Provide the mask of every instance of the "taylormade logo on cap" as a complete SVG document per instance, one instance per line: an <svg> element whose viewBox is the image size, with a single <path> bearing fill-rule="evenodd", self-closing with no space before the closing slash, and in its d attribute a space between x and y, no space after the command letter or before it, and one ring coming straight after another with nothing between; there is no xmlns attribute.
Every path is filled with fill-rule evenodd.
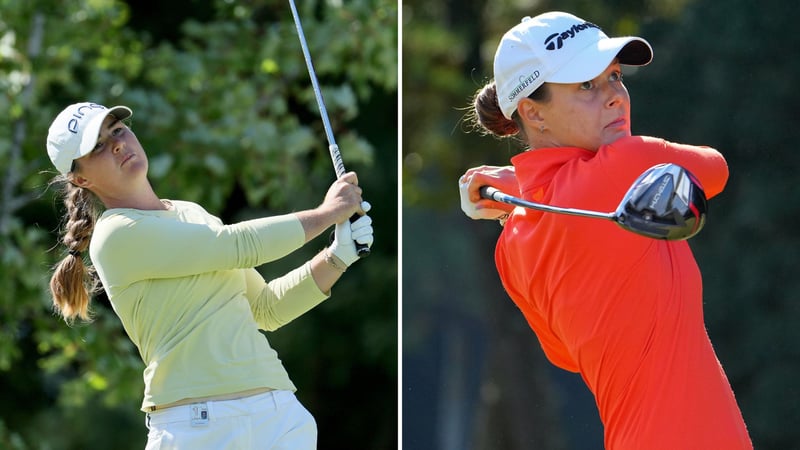
<svg viewBox="0 0 800 450"><path fill-rule="evenodd" d="M585 22L578 25L573 25L568 29L560 33L555 33L547 37L544 42L546 50L554 50L561 49L565 40L573 37L579 32L588 28L595 28L601 30L598 26L589 22Z"/></svg>
<svg viewBox="0 0 800 450"><path fill-rule="evenodd" d="M616 56L623 65L645 65L652 59L652 50L646 41L637 37L609 38L597 25L564 12L548 12L532 18L526 17L503 36L495 54L494 63L494 76L499 105L505 117L511 119L519 101L528 96L545 83L577 83L591 80L603 72Z"/></svg>
<svg viewBox="0 0 800 450"><path fill-rule="evenodd" d="M91 102L74 103L64 109L54 120L49 129L47 140L47 149L49 157L58 171L62 174L66 174L71 171L73 161L90 153L95 146L103 120L110 114L121 120L131 117L132 111L126 106L116 106L109 109L102 105Z"/></svg>

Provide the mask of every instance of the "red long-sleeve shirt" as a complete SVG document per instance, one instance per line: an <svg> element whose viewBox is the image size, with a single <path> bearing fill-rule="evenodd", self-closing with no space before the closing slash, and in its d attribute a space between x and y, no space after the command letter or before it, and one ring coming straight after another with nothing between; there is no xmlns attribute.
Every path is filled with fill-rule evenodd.
<svg viewBox="0 0 800 450"><path fill-rule="evenodd" d="M624 230L611 222L516 208L505 226L496 246L496 263L504 287L525 316L551 363L566 370L580 373L594 395L605 432L605 447L610 450L753 449L734 395L712 347L704 325L701 275L687 241L652 240ZM523 199L554 205L607 212L615 209L632 182L646 169L658 163L673 162L687 169L699 179L709 199L722 191L729 175L723 155L711 148L676 144L649 137L628 137L600 148L597 153L577 148L536 149L512 158Z"/></svg>

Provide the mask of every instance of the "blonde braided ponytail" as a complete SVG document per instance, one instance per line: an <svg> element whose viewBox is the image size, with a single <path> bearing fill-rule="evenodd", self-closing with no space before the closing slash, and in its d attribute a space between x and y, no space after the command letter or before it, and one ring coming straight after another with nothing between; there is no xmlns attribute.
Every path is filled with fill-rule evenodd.
<svg viewBox="0 0 800 450"><path fill-rule="evenodd" d="M98 288L99 284L93 267L84 263L84 257L88 250L91 237L98 214L97 200L90 191L72 184L65 176L57 176L53 183L63 183L63 198L67 211L67 219L61 240L69 252L55 267L50 282L50 286L54 307L67 323L71 324L76 317L86 321L91 321L90 301L92 295Z"/></svg>

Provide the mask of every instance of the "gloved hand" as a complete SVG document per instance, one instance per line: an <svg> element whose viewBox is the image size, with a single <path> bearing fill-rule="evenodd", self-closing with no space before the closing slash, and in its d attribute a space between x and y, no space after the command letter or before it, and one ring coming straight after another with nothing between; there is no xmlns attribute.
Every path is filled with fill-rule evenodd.
<svg viewBox="0 0 800 450"><path fill-rule="evenodd" d="M519 188L513 166L488 166L484 165L468 169L459 180L459 186L462 211L469 217L473 219L500 219L504 217L514 209L512 205L481 198L479 191L482 186L491 186L513 196L519 196Z"/></svg>
<svg viewBox="0 0 800 450"><path fill-rule="evenodd" d="M348 267L360 258L357 253L355 242L371 247L374 241L372 224L372 220L366 213L353 223L348 220L336 225L333 242L329 245L329 250L331 254L340 260ZM363 211L367 212L371 209L371 205L365 201L361 204Z"/></svg>
<svg viewBox="0 0 800 450"><path fill-rule="evenodd" d="M470 182L462 176L459 180L459 188L461 209L467 216L473 219L490 219L494 220L508 214L508 212L503 210L483 207L479 208L478 206L478 202L473 203L470 198L470 192L469 188ZM487 203L481 200L482 204Z"/></svg>

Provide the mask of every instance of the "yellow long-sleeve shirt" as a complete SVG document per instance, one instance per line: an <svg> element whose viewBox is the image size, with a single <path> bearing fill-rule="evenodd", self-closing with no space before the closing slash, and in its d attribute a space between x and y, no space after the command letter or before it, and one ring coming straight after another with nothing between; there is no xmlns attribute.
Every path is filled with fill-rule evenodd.
<svg viewBox="0 0 800 450"><path fill-rule="evenodd" d="M290 214L225 225L198 205L190 202L172 201L173 208L165 211L109 209L97 221L90 245L90 256L109 299L130 338L138 348L145 366L142 410L182 399L226 394L264 387L294 391L295 387L274 351L259 329L274 330L303 314L328 297L317 288L307 263L267 284L254 267L281 258L302 246L305 241L304 231L296 215Z"/></svg>

